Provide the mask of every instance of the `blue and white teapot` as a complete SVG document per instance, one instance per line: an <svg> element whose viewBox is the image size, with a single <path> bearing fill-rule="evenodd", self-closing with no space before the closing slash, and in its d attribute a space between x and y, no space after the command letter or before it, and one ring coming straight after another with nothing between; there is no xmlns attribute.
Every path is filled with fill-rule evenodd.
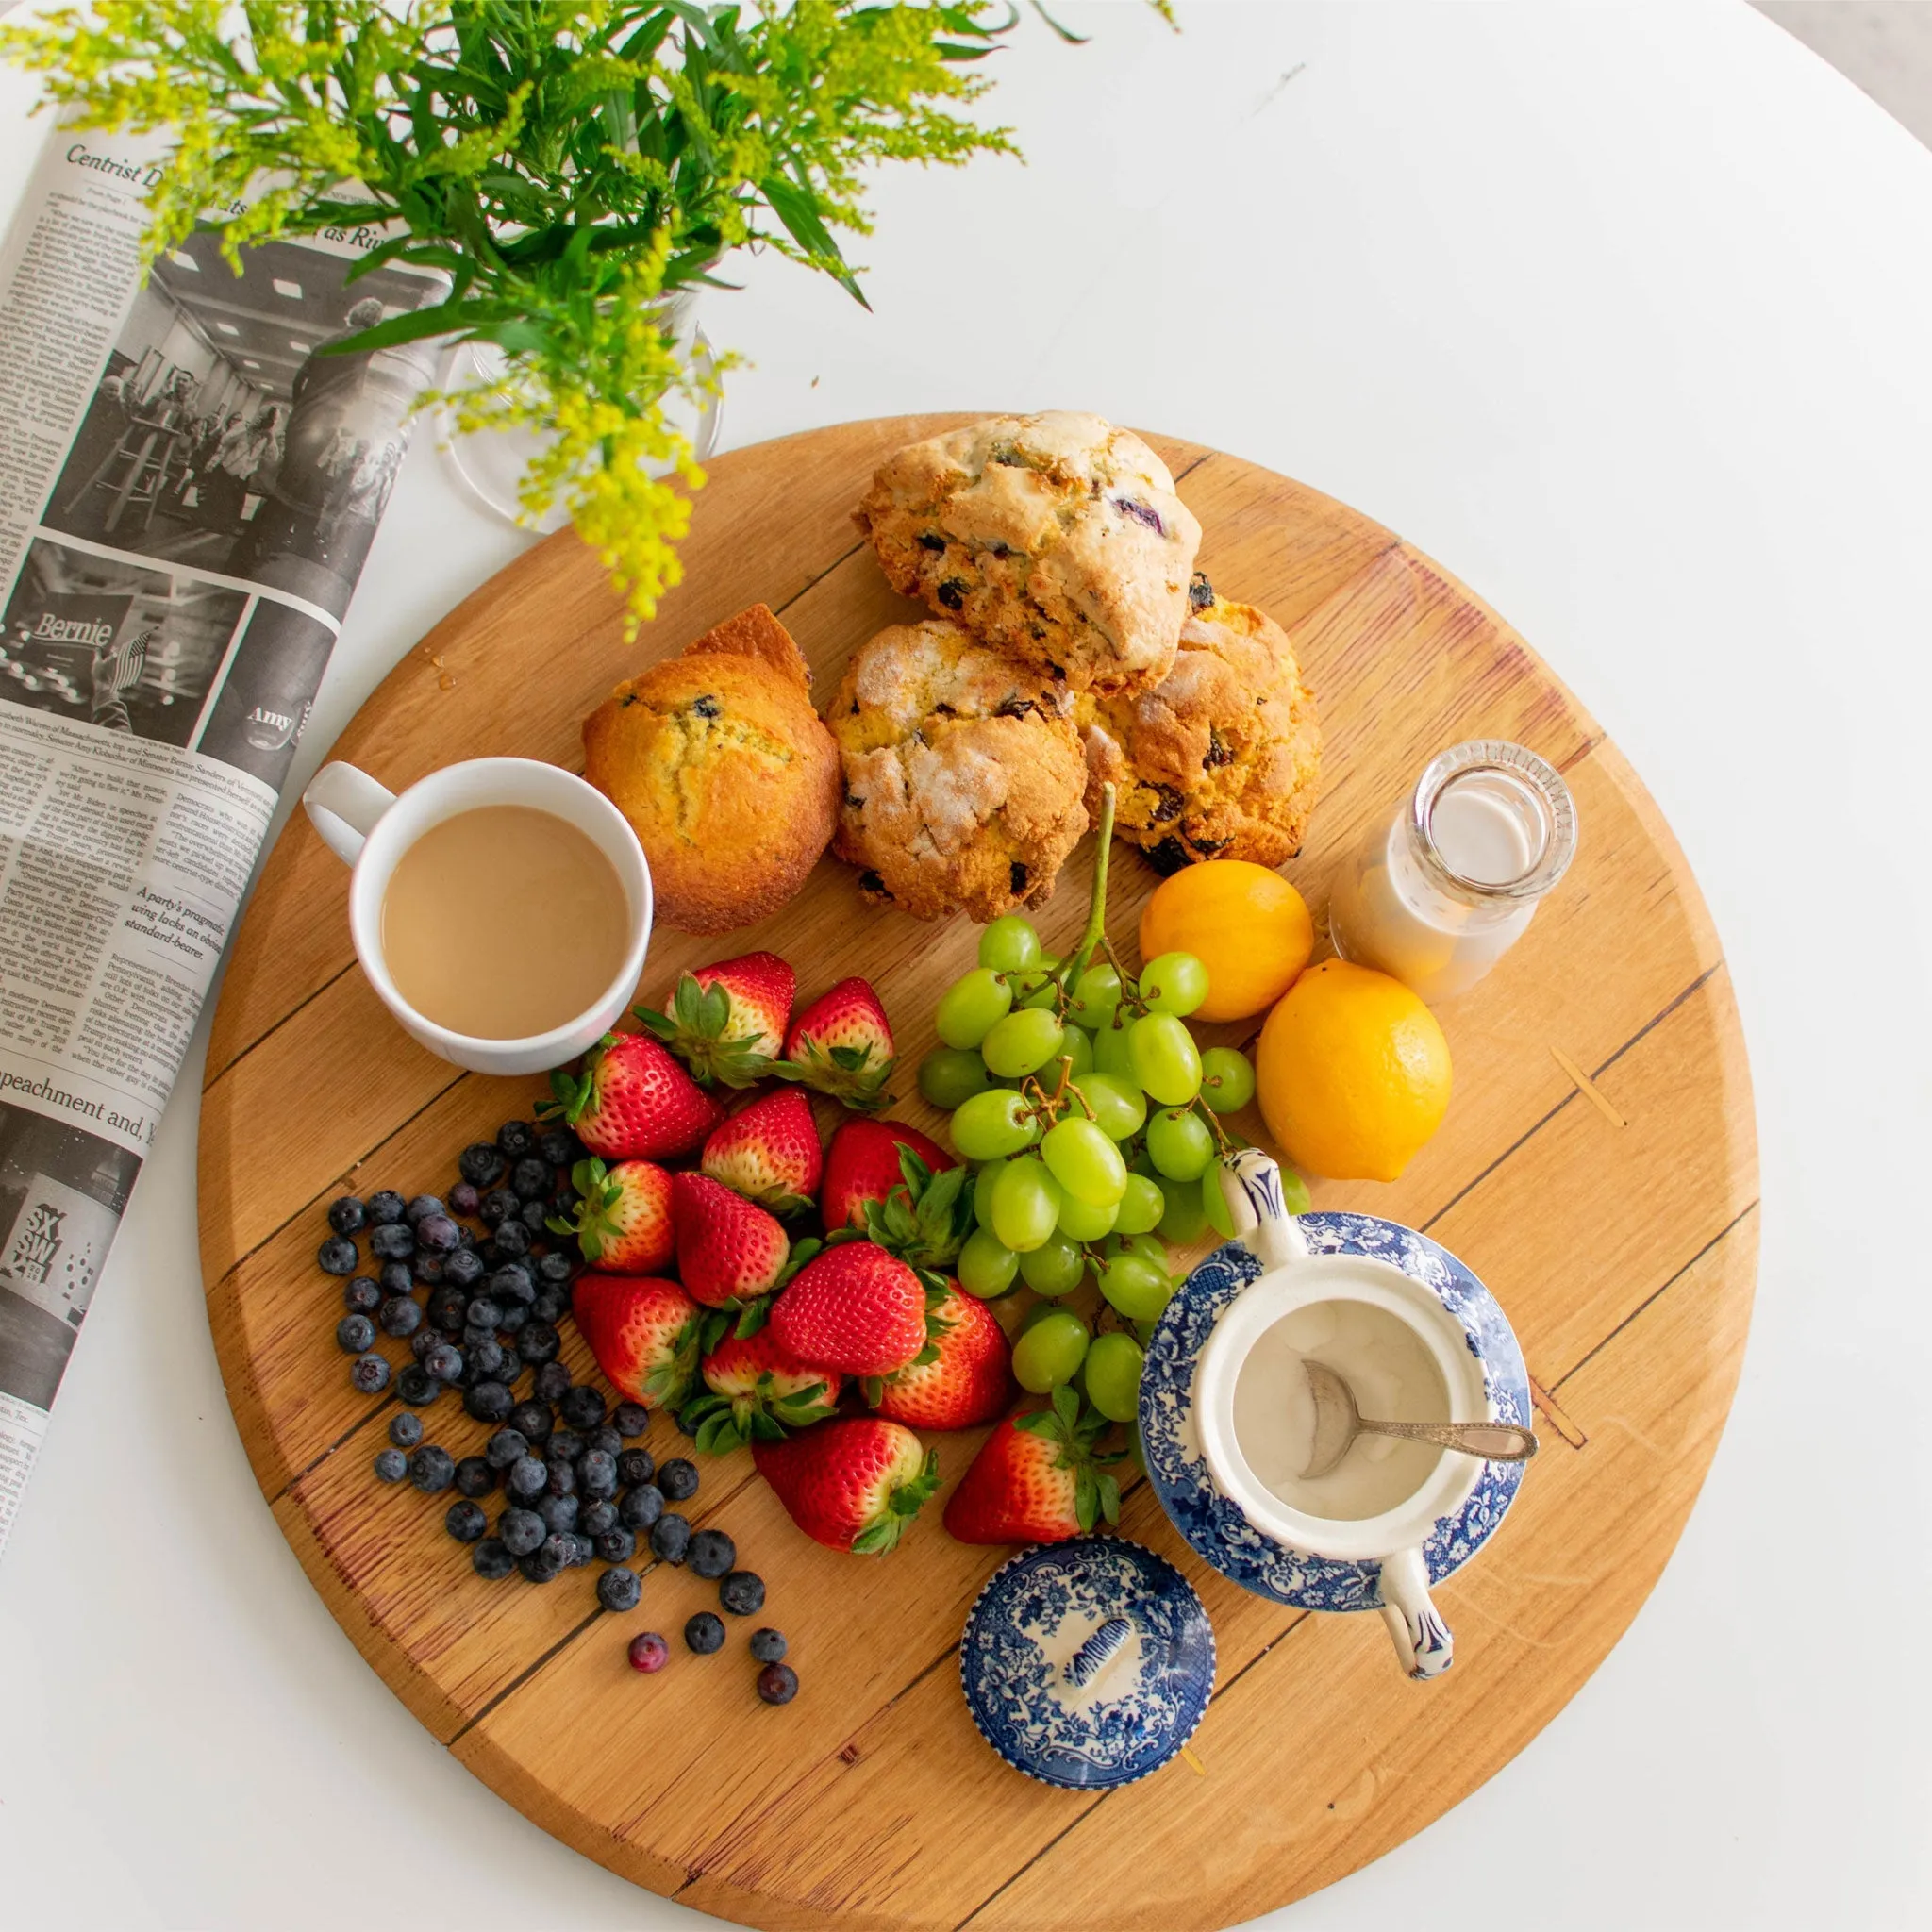
<svg viewBox="0 0 1932 1932"><path fill-rule="evenodd" d="M1382 1611L1405 1672L1417 1680L1440 1676L1453 1662L1453 1640L1429 1590L1473 1557L1494 1532L1523 1479L1524 1465L1400 1443L1367 1453L1360 1438L1330 1477L1301 1479L1307 1438L1296 1422L1309 1402L1300 1357L1326 1360L1363 1395L1376 1386L1424 1411L1385 1420L1529 1424L1531 1398L1521 1350L1492 1296L1463 1264L1426 1237L1394 1223L1354 1213L1289 1214L1275 1161L1249 1148L1224 1158L1221 1180L1241 1234L1199 1265L1176 1291L1150 1341L1139 1418L1150 1477L1172 1521L1202 1557L1246 1589L1305 1608Z"/></svg>

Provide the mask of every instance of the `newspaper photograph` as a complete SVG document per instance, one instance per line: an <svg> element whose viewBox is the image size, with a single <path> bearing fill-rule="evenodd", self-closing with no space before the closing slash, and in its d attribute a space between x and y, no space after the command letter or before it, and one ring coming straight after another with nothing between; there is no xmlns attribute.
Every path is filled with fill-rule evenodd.
<svg viewBox="0 0 1932 1932"><path fill-rule="evenodd" d="M259 244L231 269L213 232L200 232L139 274L152 163L136 144L58 131L51 138L0 258L0 1551L111 1241L225 945L408 443L412 403L435 378L436 346L330 354L345 338L440 297L436 279L389 266L352 277L380 229Z"/></svg>

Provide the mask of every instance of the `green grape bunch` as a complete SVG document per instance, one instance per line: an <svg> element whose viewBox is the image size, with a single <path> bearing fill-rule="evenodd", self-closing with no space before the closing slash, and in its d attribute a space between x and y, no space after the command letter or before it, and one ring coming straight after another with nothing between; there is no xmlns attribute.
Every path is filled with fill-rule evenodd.
<svg viewBox="0 0 1932 1932"><path fill-rule="evenodd" d="M218 231L232 264L249 242L385 222L396 229L360 266L400 262L447 276L444 299L328 344L324 353L357 353L432 336L494 344L506 357L505 376L447 397L462 429L529 425L548 438L519 485L523 514L537 522L559 501L611 573L634 627L681 578L676 553L703 474L666 406L712 392L720 367L694 364L671 330L667 304L682 291L712 285L733 250L775 250L865 298L834 232L870 233L862 190L877 162L959 166L978 154L1013 155L1010 132L972 116L991 82L974 69L1020 18L983 0L97 0L0 28L0 55L45 76L45 97L82 129L157 136L162 142L143 250L149 262L204 225Z"/></svg>

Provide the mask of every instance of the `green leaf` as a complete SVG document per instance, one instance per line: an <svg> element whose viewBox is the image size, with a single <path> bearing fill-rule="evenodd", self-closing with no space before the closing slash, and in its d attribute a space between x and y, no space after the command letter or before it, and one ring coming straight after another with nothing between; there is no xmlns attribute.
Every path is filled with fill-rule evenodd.
<svg viewBox="0 0 1932 1932"><path fill-rule="evenodd" d="M1080 1409L1080 1397L1070 1385L1063 1383L1055 1387L1051 1398L1052 1409L1063 1428L1071 1436L1075 1428Z"/></svg>
<svg viewBox="0 0 1932 1932"><path fill-rule="evenodd" d="M884 1391L884 1378L877 1376L866 1376L860 1378L860 1388L863 1398L869 1405L875 1407L882 1399Z"/></svg>
<svg viewBox="0 0 1932 1932"><path fill-rule="evenodd" d="M737 1339L746 1340L756 1335L767 1324L773 1297L768 1295L755 1298L744 1304L738 1317L734 1330Z"/></svg>
<svg viewBox="0 0 1932 1932"><path fill-rule="evenodd" d="M1098 1484L1094 1473L1090 1467L1082 1465L1075 1474L1075 1516L1082 1532L1091 1532L1098 1516L1100 1506Z"/></svg>
<svg viewBox="0 0 1932 1932"><path fill-rule="evenodd" d="M758 184L759 193L796 242L830 273L862 308L871 308L854 276L846 266L841 250L824 223L810 195L780 177L772 175Z"/></svg>
<svg viewBox="0 0 1932 1932"><path fill-rule="evenodd" d="M1121 1498L1119 1484L1112 1474L1101 1472L1095 1478L1101 1513L1108 1524L1117 1524L1120 1517Z"/></svg>

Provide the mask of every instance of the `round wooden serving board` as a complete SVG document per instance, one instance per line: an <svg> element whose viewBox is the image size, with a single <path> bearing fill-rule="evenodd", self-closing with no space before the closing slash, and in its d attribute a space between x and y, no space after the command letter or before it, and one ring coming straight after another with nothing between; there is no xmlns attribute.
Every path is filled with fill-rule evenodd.
<svg viewBox="0 0 1932 1932"><path fill-rule="evenodd" d="M393 1402L356 1395L332 1336L340 1301L314 1263L330 1197L382 1186L441 1191L462 1145L531 1110L539 1084L467 1076L416 1048L390 1023L352 960L342 871L298 814L270 857L235 945L213 1029L201 1117L200 1223L209 1312L229 1396L262 1491L318 1591L375 1670L461 1762L545 1829L644 1887L721 1917L768 1928L1219 1928L1324 1886L1410 1836L1494 1774L1571 1698L1628 1624L1673 1549L1713 1452L1740 1367L1755 1273L1757 1166L1748 1074L1731 989L1713 929L1674 840L1624 758L1522 640L1458 583L1366 517L1239 458L1154 437L1207 532L1200 563L1224 593L1263 606L1288 627L1323 709L1326 789L1306 851L1286 869L1321 917L1334 861L1441 746L1474 736L1523 741L1566 774L1580 812L1580 857L1522 941L1483 985L1441 1011L1455 1055L1456 1096L1443 1129L1397 1185L1316 1185L1316 1206L1359 1208L1424 1228L1472 1264L1509 1312L1536 1381L1544 1446L1503 1534L1439 1595L1458 1638L1455 1671L1428 1687L1401 1677L1379 1618L1306 1615L1243 1592L1206 1570L1170 1529L1144 1480L1127 1492L1121 1528L1172 1557L1201 1590L1218 1635L1219 1680L1192 1754L1108 1796L1048 1790L1011 1772L981 1742L962 1705L955 1649L972 1598L1007 1553L953 1543L933 1507L887 1559L837 1557L794 1529L742 1454L706 1468L695 1517L726 1527L770 1586L768 1617L790 1633L803 1690L784 1711L756 1702L741 1624L720 1657L687 1657L675 1635L714 1589L679 1569L649 1571L638 1612L600 1614L587 1571L544 1587L482 1583L441 1526L447 1502L371 1476ZM516 753L580 769L579 721L619 679L757 600L782 614L828 693L853 643L912 611L887 588L847 514L886 453L963 418L849 424L724 456L696 499L682 586L630 644L597 560L567 531L535 549L463 603L387 678L335 749L395 789L461 757ZM912 1087L938 991L973 962L976 928L867 909L847 869L828 858L783 914L721 942L658 931L642 984L655 1000L683 965L765 945L795 963L803 998L855 972L879 986L903 1053L898 1116L939 1131ZM1041 926L1058 951L1082 924L1092 841L1071 861ZM1154 874L1118 848L1109 928L1129 948ZM515 932L515 881L477 885L476 943ZM651 1679L626 1669L626 1638L646 1627L674 1637L672 1667ZM486 1432L447 1401L425 1414L432 1439L472 1454ZM976 1451L978 1433L935 1439L949 1479ZM660 1416L649 1442L661 1457L682 1441Z"/></svg>

